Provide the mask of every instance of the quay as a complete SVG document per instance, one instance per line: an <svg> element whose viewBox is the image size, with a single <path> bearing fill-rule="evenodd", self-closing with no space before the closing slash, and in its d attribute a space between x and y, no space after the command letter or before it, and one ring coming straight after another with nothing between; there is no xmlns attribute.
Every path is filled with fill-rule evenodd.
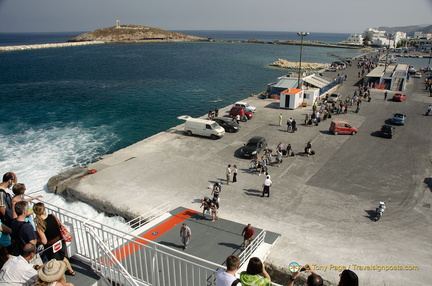
<svg viewBox="0 0 432 286"><path fill-rule="evenodd" d="M371 90L372 102L362 102L359 114L351 108L347 114L334 115L333 120L345 120L360 130L357 135L332 135L328 131L331 120L324 121L315 127L305 126L303 122L306 114L313 110L310 106L293 110L278 109L278 100L251 97L245 100L257 108L254 118L242 124L239 133L227 134L219 140L184 135L181 124L116 152L106 155L84 168L77 168L55 176L47 183L50 191L86 202L101 211L131 219L169 202L175 208L180 207L201 212L199 200L211 193L209 186L216 182L223 182L219 214L222 219L267 230L281 235L264 261L272 277L282 284L287 282L288 265L292 262L312 265L322 277L336 286L341 270L349 268L357 273L361 285L425 285L429 284L432 253L426 250L432 248L430 221L432 217L431 168L430 164L432 140L431 118L423 115L432 100L425 91L421 79L411 79L406 86L407 102L391 102L391 90L388 100L384 100L384 90ZM290 143L296 156L284 158L280 168L273 163L268 170L273 182L270 198L261 198L264 177L249 169L249 160L239 157L239 150L250 138L257 135L265 137L273 150L281 140L285 146ZM377 130L396 112L407 113L406 126L397 127L394 139L379 138ZM362 80L357 76L356 59L352 66L343 71L349 77L338 91L344 98L358 90L356 85ZM225 170L228 164L239 166L238 182L225 185ZM387 209L381 221L373 222L373 213L379 201L386 201ZM285 122L290 116L298 121L298 132L287 134ZM416 265L418 270L384 271L373 270L375 266L401 266L403 270ZM210 250L218 236L219 220L209 224L215 228L208 246ZM309 139L316 154L310 157L304 155L303 150ZM194 241L206 239L194 236L189 247L203 247L202 241L194 245ZM230 105L220 109L220 116L228 116ZM278 114L283 114L283 126L278 125ZM165 245L180 244L178 241L165 241ZM328 78L335 75L331 72L323 72ZM98 171L89 175L89 169ZM239 244L243 241L239 235Z"/></svg>
<svg viewBox="0 0 432 286"><path fill-rule="evenodd" d="M79 46L86 45L99 44L103 44L106 42L100 41L85 41L83 42L76 42L56 43L43 44L25 45L4 46L0 46L0 51L12 51L25 50L38 49L53 48L66 47Z"/></svg>

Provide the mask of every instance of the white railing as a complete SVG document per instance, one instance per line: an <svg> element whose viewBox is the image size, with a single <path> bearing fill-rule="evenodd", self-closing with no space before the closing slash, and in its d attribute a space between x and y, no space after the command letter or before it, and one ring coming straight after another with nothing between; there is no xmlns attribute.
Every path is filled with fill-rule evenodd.
<svg viewBox="0 0 432 286"><path fill-rule="evenodd" d="M133 219L126 223L132 228L137 229L157 218L165 213L166 213L171 209L171 205L170 202L167 202L155 208L142 215L139 216Z"/></svg>
<svg viewBox="0 0 432 286"><path fill-rule="evenodd" d="M66 210L59 208L48 203L44 202L48 214L53 213L69 228L73 236L73 241L68 244L68 251L70 255L90 265L94 271L105 278L120 285L133 286L137 285L189 286L215 286L216 271L226 268L224 266L190 255L146 239L132 235Z"/></svg>
<svg viewBox="0 0 432 286"><path fill-rule="evenodd" d="M240 267L241 266L246 262L248 261L251 256L264 241L264 240L266 236L266 230L264 230L260 232L256 238L252 240L252 241L244 250L239 256L241 263Z"/></svg>

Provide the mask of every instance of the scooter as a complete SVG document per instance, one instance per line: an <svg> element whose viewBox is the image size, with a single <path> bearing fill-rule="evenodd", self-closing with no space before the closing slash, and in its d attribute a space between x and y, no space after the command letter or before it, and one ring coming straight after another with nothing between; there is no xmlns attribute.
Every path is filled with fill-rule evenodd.
<svg viewBox="0 0 432 286"><path fill-rule="evenodd" d="M378 221L381 217L382 216L384 211L385 211L386 207L384 202L380 202L378 208L376 208L374 221Z"/></svg>

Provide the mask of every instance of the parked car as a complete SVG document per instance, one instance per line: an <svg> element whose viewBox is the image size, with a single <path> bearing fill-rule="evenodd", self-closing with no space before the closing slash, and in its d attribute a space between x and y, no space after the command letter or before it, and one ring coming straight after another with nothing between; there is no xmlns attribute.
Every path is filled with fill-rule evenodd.
<svg viewBox="0 0 432 286"><path fill-rule="evenodd" d="M234 116L240 115L241 118L243 118L243 116L246 116L248 120L252 118L254 113L251 111L247 109L244 108L246 107L237 106L233 106L235 107L232 107L229 113L229 115L232 117L236 117Z"/></svg>
<svg viewBox="0 0 432 286"><path fill-rule="evenodd" d="M267 143L265 138L260 136L254 136L241 148L241 152L242 156L248 158L253 157L259 153L259 152L267 147Z"/></svg>
<svg viewBox="0 0 432 286"><path fill-rule="evenodd" d="M246 102L238 101L240 102L236 102L234 105L234 106L238 106L243 107L250 110L251 112L255 112L256 111L256 107L252 106L251 106Z"/></svg>
<svg viewBox="0 0 432 286"><path fill-rule="evenodd" d="M391 139L393 137L395 128L393 125L386 124L381 126L380 132L382 137L386 137Z"/></svg>
<svg viewBox="0 0 432 286"><path fill-rule="evenodd" d="M327 96L327 102L335 102L339 100L340 100L341 96L341 94L337 93L333 93Z"/></svg>
<svg viewBox="0 0 432 286"><path fill-rule="evenodd" d="M393 101L401 101L399 102L406 100L406 95L402 93L397 93L393 95Z"/></svg>
<svg viewBox="0 0 432 286"><path fill-rule="evenodd" d="M358 129L354 127L351 126L348 122L342 121L332 121L330 125L329 131L335 135L342 134L348 134L355 135L358 131Z"/></svg>
<svg viewBox="0 0 432 286"><path fill-rule="evenodd" d="M222 127L224 128L226 132L235 133L233 132L238 132L240 128L240 125L238 124L230 118L224 117L214 117L212 120L216 122Z"/></svg>
<svg viewBox="0 0 432 286"><path fill-rule="evenodd" d="M405 124L406 116L405 114L400 113L396 113L393 115L392 122L394 124L403 125Z"/></svg>
<svg viewBox="0 0 432 286"><path fill-rule="evenodd" d="M329 67L325 69L325 71L330 72L336 72L337 70L337 68L335 67Z"/></svg>

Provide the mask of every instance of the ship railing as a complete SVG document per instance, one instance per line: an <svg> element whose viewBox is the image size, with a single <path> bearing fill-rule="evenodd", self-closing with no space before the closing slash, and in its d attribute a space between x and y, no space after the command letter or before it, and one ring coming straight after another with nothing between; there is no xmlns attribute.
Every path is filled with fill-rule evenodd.
<svg viewBox="0 0 432 286"><path fill-rule="evenodd" d="M239 256L241 263L240 267L241 266L245 263L249 261L249 259L253 253L257 250L259 246L263 243L266 236L266 230L264 230L260 232L256 238L251 241L251 242L244 250Z"/></svg>
<svg viewBox="0 0 432 286"><path fill-rule="evenodd" d="M126 224L135 229L137 229L141 227L159 217L165 213L167 213L171 208L171 202L167 202L163 204L127 222L128 223Z"/></svg>
<svg viewBox="0 0 432 286"><path fill-rule="evenodd" d="M73 239L67 246L69 255L91 266L95 272L105 278L121 285L133 285L138 284L144 286L150 285L179 286L214 286L217 271L225 268L224 266L199 258L155 242L89 219L79 214L65 210L48 203L44 202L48 214L55 214L71 232Z"/></svg>

